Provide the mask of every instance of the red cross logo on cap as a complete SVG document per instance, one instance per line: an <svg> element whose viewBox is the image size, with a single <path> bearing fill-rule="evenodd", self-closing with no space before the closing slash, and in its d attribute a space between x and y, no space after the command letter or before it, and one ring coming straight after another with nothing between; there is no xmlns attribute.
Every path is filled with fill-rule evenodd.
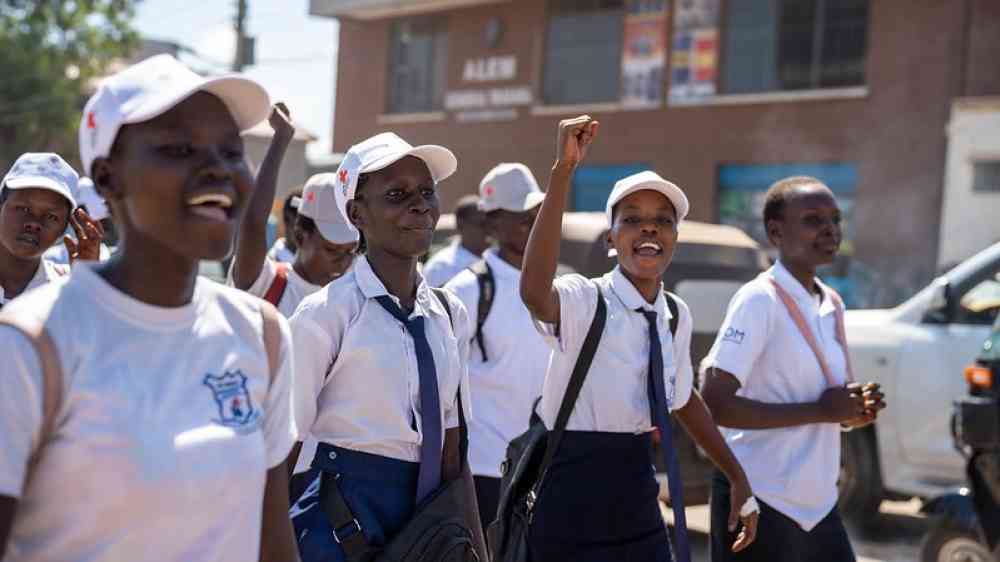
<svg viewBox="0 0 1000 562"><path fill-rule="evenodd" d="M316 193L311 191L306 194L306 200L309 202L314 202L316 197Z"/></svg>
<svg viewBox="0 0 1000 562"><path fill-rule="evenodd" d="M487 185L484 189L484 195L487 197L491 197L494 195L495 191L494 187L491 185Z"/></svg>
<svg viewBox="0 0 1000 562"><path fill-rule="evenodd" d="M87 112L86 121L86 127L89 129L96 129L97 125L94 112Z"/></svg>
<svg viewBox="0 0 1000 562"><path fill-rule="evenodd" d="M347 170L346 169L342 169L339 173L339 180L341 183L346 185L348 183L349 175Z"/></svg>

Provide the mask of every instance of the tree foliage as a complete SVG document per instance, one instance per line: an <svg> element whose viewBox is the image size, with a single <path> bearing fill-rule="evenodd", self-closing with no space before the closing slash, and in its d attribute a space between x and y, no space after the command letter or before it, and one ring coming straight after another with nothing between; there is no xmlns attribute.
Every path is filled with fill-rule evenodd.
<svg viewBox="0 0 1000 562"><path fill-rule="evenodd" d="M97 80L107 72L111 64L125 56L138 44L138 37L131 27L136 0L0 0L0 165L5 172L20 153L31 151L57 151L72 162L78 159L77 132L81 109Z"/></svg>

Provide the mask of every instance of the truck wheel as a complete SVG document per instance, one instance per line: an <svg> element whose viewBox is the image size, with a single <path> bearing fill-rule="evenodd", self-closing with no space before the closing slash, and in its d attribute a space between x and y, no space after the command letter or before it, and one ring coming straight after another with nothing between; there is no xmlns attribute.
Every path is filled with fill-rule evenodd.
<svg viewBox="0 0 1000 562"><path fill-rule="evenodd" d="M924 538L921 547L921 562L990 562L994 559L987 546L982 543L974 531L967 529L963 529L943 521L937 521Z"/></svg>
<svg viewBox="0 0 1000 562"><path fill-rule="evenodd" d="M841 434L841 468L838 482L839 500L838 504L842 515L850 522L863 527L869 526L877 520L880 505L884 496L874 432L869 428Z"/></svg>

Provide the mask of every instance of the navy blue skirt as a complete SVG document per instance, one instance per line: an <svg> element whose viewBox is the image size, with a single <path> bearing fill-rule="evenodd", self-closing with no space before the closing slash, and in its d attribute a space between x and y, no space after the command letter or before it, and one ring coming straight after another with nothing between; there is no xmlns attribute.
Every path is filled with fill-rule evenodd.
<svg viewBox="0 0 1000 562"><path fill-rule="evenodd" d="M324 471L337 476L335 482L346 502L361 525L363 534L371 545L383 546L401 530L414 514L419 464L367 453L320 444L308 475L311 482L303 494L292 506L290 513L303 562L346 562L346 556L334 538L332 526L319 504L320 474ZM335 483L329 477L324 483Z"/></svg>
<svg viewBox="0 0 1000 562"><path fill-rule="evenodd" d="M652 441L649 433L639 435L618 433L567 431L540 492L528 538L532 562L551 562L571 560L575 562L668 562L672 560L670 543L658 500L659 488L652 463Z"/></svg>

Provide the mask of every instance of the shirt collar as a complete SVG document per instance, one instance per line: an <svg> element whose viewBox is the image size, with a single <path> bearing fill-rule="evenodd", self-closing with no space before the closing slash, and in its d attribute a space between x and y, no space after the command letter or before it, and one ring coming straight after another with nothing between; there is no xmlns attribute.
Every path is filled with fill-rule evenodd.
<svg viewBox="0 0 1000 562"><path fill-rule="evenodd" d="M486 262L490 267L495 275L505 277L519 278L522 272L501 258L498 250L494 248L490 248L484 252L483 257Z"/></svg>
<svg viewBox="0 0 1000 562"><path fill-rule="evenodd" d="M366 299L374 299L381 296L388 296L399 306L399 299L388 292L384 285L374 272L366 256L361 256L356 259L354 267L357 283L359 288ZM424 310L437 310L436 303L432 302L437 299L432 294L422 275L417 272L418 283L415 308L409 317L425 315Z"/></svg>
<svg viewBox="0 0 1000 562"><path fill-rule="evenodd" d="M791 273L778 259L771 268L770 274L781 287L786 291L798 302L815 304L815 298ZM828 295L830 288L824 284L817 276L813 280L821 290L822 300L820 306L820 314L825 313L828 308L832 310L832 302Z"/></svg>
<svg viewBox="0 0 1000 562"><path fill-rule="evenodd" d="M655 302L651 304L646 301L638 291L631 281L627 279L621 271L620 266L616 266L613 271L605 275L610 278L610 285L613 291L626 308L634 311L640 309L648 311L653 311L662 316L668 319L673 318L670 312L666 305L665 296L662 290L662 285Z"/></svg>

